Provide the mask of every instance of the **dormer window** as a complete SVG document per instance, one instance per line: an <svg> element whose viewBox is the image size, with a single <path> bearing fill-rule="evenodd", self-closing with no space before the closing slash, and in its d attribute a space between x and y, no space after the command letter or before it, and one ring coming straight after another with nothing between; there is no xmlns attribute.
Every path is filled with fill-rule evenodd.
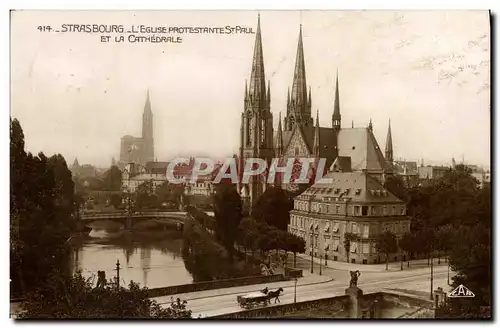
<svg viewBox="0 0 500 328"><path fill-rule="evenodd" d="M361 191L361 189L356 189L355 195L360 195Z"/></svg>
<svg viewBox="0 0 500 328"><path fill-rule="evenodd" d="M376 190L376 195L379 196L381 195L381 191L380 190Z"/></svg>
<svg viewBox="0 0 500 328"><path fill-rule="evenodd" d="M335 194L338 194L340 192L340 188L335 188Z"/></svg>
<svg viewBox="0 0 500 328"><path fill-rule="evenodd" d="M383 196L387 196L387 191L386 190L382 190L382 192Z"/></svg>
<svg viewBox="0 0 500 328"><path fill-rule="evenodd" d="M348 195L350 190L349 188L346 188L344 192L345 195Z"/></svg>
<svg viewBox="0 0 500 328"><path fill-rule="evenodd" d="M375 194L375 190L370 190L371 195L374 196Z"/></svg>

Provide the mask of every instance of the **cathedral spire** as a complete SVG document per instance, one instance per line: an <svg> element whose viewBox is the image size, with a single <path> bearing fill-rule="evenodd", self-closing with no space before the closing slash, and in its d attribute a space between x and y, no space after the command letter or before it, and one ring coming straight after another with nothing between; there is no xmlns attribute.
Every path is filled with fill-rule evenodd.
<svg viewBox="0 0 500 328"><path fill-rule="evenodd" d="M391 126L390 121L389 119L389 124L386 142L385 154L385 158L388 163L392 163L393 161L393 148L392 141Z"/></svg>
<svg viewBox="0 0 500 328"><path fill-rule="evenodd" d="M368 124L368 128L372 133L373 131L373 127L372 120L370 117L369 126Z"/></svg>
<svg viewBox="0 0 500 328"><path fill-rule="evenodd" d="M307 89L306 78L305 65L303 45L302 34L302 25L300 25L299 39L298 42L293 80L292 89L291 99L295 106L296 112L300 113L305 114L305 110L307 105Z"/></svg>
<svg viewBox="0 0 500 328"><path fill-rule="evenodd" d="M266 97L267 103L267 109L270 109L271 95L270 86L270 82L268 79L267 89L267 93Z"/></svg>
<svg viewBox="0 0 500 328"><path fill-rule="evenodd" d="M151 107L150 96L150 92L148 87L147 91L146 102L145 101L144 113L151 112Z"/></svg>
<svg viewBox="0 0 500 328"><path fill-rule="evenodd" d="M336 83L335 92L334 107L334 111L332 117L332 124L334 129L340 129L341 121L340 107L339 90L339 86L338 71L337 69Z"/></svg>
<svg viewBox="0 0 500 328"><path fill-rule="evenodd" d="M280 156L283 154L283 139L282 130L281 115L281 111L279 114L279 119L277 135L277 141L276 145L277 151L277 155Z"/></svg>
<svg viewBox="0 0 500 328"><path fill-rule="evenodd" d="M314 130L314 142L313 151L315 156L319 157L320 147L320 135L319 116L319 110L317 110L316 121L315 127Z"/></svg>
<svg viewBox="0 0 500 328"><path fill-rule="evenodd" d="M258 19L257 29L255 42L250 81L249 90L249 95L252 102L256 105L259 110L265 107L265 98L266 94L264 65L262 43L260 21L260 13Z"/></svg>

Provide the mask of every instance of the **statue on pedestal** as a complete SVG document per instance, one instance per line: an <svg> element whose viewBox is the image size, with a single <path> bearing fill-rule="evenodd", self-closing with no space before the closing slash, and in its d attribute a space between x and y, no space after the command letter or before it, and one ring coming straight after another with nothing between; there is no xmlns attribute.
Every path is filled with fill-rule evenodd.
<svg viewBox="0 0 500 328"><path fill-rule="evenodd" d="M350 283L350 287L357 287L357 285L358 279L361 274L358 269L355 271L350 271L351 278Z"/></svg>

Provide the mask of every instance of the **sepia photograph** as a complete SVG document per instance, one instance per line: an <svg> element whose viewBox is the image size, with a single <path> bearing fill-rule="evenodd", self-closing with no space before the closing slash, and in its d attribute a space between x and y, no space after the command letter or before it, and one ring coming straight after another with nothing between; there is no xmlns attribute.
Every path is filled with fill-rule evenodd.
<svg viewBox="0 0 500 328"><path fill-rule="evenodd" d="M493 285L491 185L491 11L484 10L10 10L10 318L16 322L33 319L286 320L300 319L491 320Z"/></svg>

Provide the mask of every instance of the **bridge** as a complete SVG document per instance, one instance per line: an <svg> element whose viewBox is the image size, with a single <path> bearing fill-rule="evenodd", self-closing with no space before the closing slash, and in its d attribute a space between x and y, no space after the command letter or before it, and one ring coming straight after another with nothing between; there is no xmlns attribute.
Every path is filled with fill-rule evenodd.
<svg viewBox="0 0 500 328"><path fill-rule="evenodd" d="M161 223L173 223L179 226L183 226L185 221L190 219L189 215L185 212L150 211L142 212L128 213L124 211L115 211L117 212L85 213L81 214L81 221L86 226L94 222L101 221L113 221L124 225L126 229L131 229L134 223L147 220L161 221ZM207 215L212 215L214 214L208 211Z"/></svg>

